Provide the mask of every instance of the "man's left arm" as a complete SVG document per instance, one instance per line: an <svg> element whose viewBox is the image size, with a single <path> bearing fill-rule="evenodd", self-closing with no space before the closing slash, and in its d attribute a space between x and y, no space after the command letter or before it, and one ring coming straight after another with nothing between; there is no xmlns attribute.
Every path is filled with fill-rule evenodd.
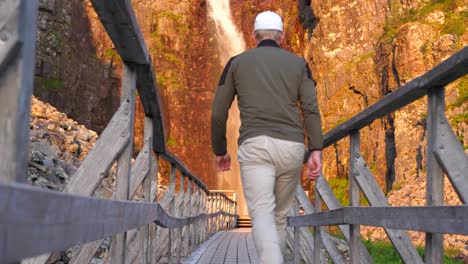
<svg viewBox="0 0 468 264"><path fill-rule="evenodd" d="M306 61L304 61L303 74L303 80L300 89L300 102L303 113L306 132L308 140L308 150L309 148L308 156L306 160L307 169L307 175L309 179L314 180L320 176L321 166L322 168L321 154L323 146L323 139L321 121L320 113L317 100L315 85L310 70Z"/></svg>

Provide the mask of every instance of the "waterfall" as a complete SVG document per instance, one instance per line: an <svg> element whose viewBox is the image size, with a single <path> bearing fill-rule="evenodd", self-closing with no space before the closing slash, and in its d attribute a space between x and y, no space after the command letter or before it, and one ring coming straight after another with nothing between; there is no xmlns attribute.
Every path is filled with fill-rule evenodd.
<svg viewBox="0 0 468 264"><path fill-rule="evenodd" d="M216 39L217 37L220 59L220 63L224 66L229 59L233 56L237 55L245 50L246 46L244 39L242 35L237 29L233 21L232 16L230 10L230 0L207 0L209 11L209 15L214 22L216 26Z"/></svg>
<svg viewBox="0 0 468 264"><path fill-rule="evenodd" d="M214 21L217 41L218 45L220 61L222 68L230 58L244 51L246 46L243 36L237 29L233 21L230 9L230 4L229 0L207 0L209 13L209 17ZM238 204L238 215L247 215L248 213L242 190L239 168L237 158L237 140L239 136L240 119L239 114L239 110L237 104L237 100L234 100L229 112L229 117L227 123L227 136L228 152L231 156L231 170L224 172L218 172L217 177L217 189L224 190L234 190L237 192Z"/></svg>

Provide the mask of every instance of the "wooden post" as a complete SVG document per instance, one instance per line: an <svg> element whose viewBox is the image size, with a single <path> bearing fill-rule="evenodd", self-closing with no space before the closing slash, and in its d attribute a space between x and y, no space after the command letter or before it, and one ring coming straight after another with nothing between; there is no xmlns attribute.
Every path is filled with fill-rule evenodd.
<svg viewBox="0 0 468 264"><path fill-rule="evenodd" d="M176 175L176 166L175 164L171 164L170 175L170 180L169 191L172 195L172 197L170 205L170 212L171 216L174 216L176 211L175 204L175 195ZM174 238L174 228L169 228L169 236L168 257L168 262L169 264L173 264L173 258Z"/></svg>
<svg viewBox="0 0 468 264"><path fill-rule="evenodd" d="M180 203L180 207L176 209L178 213L177 216L181 217L184 213L184 209L185 189L185 176L182 172L181 174L180 181L180 188L178 196L179 198ZM183 233L183 227L178 229L178 233L176 242L177 244L177 257L175 262L178 264L181 262L182 249Z"/></svg>
<svg viewBox="0 0 468 264"><path fill-rule="evenodd" d="M194 233L194 238L196 247L197 246L200 244L201 238L201 232L202 230L201 223L202 222L198 221L196 222L195 222L193 231ZM202 210L201 209L201 189L199 185L197 183L196 188L196 198L195 211L195 215L197 215L201 214Z"/></svg>
<svg viewBox="0 0 468 264"><path fill-rule="evenodd" d="M187 198L186 202L185 209L186 214L183 216L191 216L191 209L192 185L192 181L189 177L187 183L187 193L186 191ZM185 234L184 239L185 237L184 250L184 254L188 256L190 252L190 246L191 240L190 236L191 232L191 228L188 224L184 229L186 230Z"/></svg>
<svg viewBox="0 0 468 264"><path fill-rule="evenodd" d="M442 169L435 158L434 153L438 147L437 136L439 125L441 121L441 116L445 115L445 89L441 87L429 91L428 96L427 136L427 178L426 199L427 205L443 205L443 198L444 176ZM442 234L434 233L426 233L426 237L425 260L427 264L431 264L442 263L443 259Z"/></svg>
<svg viewBox="0 0 468 264"><path fill-rule="evenodd" d="M322 227L314 227L314 263L320 263L320 257L322 244L321 241L322 231ZM322 201L319 193L317 189L317 185L315 185L314 194L314 205L315 213L323 212L322 211Z"/></svg>
<svg viewBox="0 0 468 264"><path fill-rule="evenodd" d="M190 178L189 185L190 193L189 212L190 216L193 216L194 214L194 210L195 194L196 196L195 189L195 183L192 178L191 180ZM193 235L195 226L192 224L188 225L189 229L188 228L188 233L187 235L189 239L189 243L188 252L192 252L192 251L194 247L194 240L195 240Z"/></svg>
<svg viewBox="0 0 468 264"><path fill-rule="evenodd" d="M299 227L294 227L294 240L293 244L294 264L299 264L300 260L300 236ZM295 216L299 215L299 204L296 198L293 205L294 209L293 215L294 214ZM286 252L285 250L284 253Z"/></svg>
<svg viewBox="0 0 468 264"><path fill-rule="evenodd" d="M133 141L134 119L135 98L136 80L136 74L134 66L124 64L123 69L122 92L121 103L126 101L130 103L128 108L125 112L130 118L130 123L128 128L130 132L130 139L121 154L118 160L118 169L116 181L116 191L114 195L114 199L123 200L129 200L129 192L131 164L131 160L133 152ZM126 264L126 231L125 233L116 235L113 239L113 242L111 248L111 263L117 263Z"/></svg>
<svg viewBox="0 0 468 264"><path fill-rule="evenodd" d="M355 177L359 177L358 171L355 169L356 164L356 160L359 156L360 150L360 131L353 131L350 135L350 167L349 172L350 174L349 178L350 188L349 192L350 202L350 206L360 206L360 193L358 184ZM350 225L350 263L353 264L359 264L360 262L359 254L360 238L360 225Z"/></svg>
<svg viewBox="0 0 468 264"><path fill-rule="evenodd" d="M209 209L208 211L210 214L214 212L214 207L215 205L214 200L215 202L213 195L211 194L209 194ZM212 235L214 232L214 226L215 220L212 218L210 218L209 221L209 230L208 228L209 235Z"/></svg>
<svg viewBox="0 0 468 264"><path fill-rule="evenodd" d="M8 14L0 18L0 67L0 150L1 154L0 163L0 183L12 182L14 181L25 182L27 178L28 155L30 110L35 63L36 31L36 22L38 1L24 0L4 0L0 5L3 10L1 14Z"/></svg>
<svg viewBox="0 0 468 264"><path fill-rule="evenodd" d="M151 118L145 117L144 132L144 136L145 142L144 146L147 146L147 149L141 150L149 154L147 164L149 167L148 173L143 181L142 185L143 193L144 198L143 201L148 202L152 201L151 183L152 179L152 169L151 171L152 163L152 154L153 126L153 122ZM150 231L151 224L142 226L140 229L141 257L141 263L144 264L150 263Z"/></svg>
<svg viewBox="0 0 468 264"><path fill-rule="evenodd" d="M158 228L156 224L152 223L151 225L150 223L150 228L149 232L150 240L149 247L150 245L150 262L148 263L157 263L157 252L156 248L158 243L157 238L157 232ZM155 179L155 189L154 198L152 195L152 198L154 202L158 202L158 190L159 186L158 182L159 178L158 176L159 162L158 156L152 156L151 161L150 175L154 175Z"/></svg>
<svg viewBox="0 0 468 264"><path fill-rule="evenodd" d="M207 214L209 214L208 194L205 190L203 193L203 212ZM208 237L209 227L209 219L208 219L202 224L204 225L203 234L203 241L206 241Z"/></svg>

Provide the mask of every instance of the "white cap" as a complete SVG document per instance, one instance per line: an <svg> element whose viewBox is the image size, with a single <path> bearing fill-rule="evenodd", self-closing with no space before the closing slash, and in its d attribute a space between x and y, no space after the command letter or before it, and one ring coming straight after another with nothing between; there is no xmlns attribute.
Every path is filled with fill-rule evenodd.
<svg viewBox="0 0 468 264"><path fill-rule="evenodd" d="M282 32L283 30L283 25L281 17L276 13L271 11L266 11L257 15L254 26L254 31L261 30L277 30Z"/></svg>

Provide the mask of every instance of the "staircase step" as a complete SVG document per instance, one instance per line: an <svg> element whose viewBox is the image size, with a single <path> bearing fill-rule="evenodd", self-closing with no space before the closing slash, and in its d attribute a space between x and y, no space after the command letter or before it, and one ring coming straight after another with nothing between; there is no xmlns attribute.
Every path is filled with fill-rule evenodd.
<svg viewBox="0 0 468 264"><path fill-rule="evenodd" d="M242 228L250 228L252 227L251 220L249 216L239 216L237 220L237 227Z"/></svg>

